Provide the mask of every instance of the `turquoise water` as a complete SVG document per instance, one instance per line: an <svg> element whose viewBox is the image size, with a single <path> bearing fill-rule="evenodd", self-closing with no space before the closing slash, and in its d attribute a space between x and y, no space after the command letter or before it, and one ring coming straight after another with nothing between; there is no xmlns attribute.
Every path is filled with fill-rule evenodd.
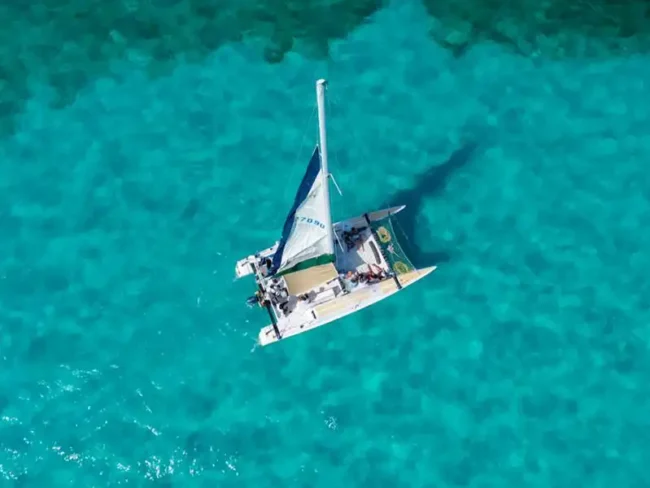
<svg viewBox="0 0 650 488"><path fill-rule="evenodd" d="M52 90L30 81L31 97L17 117L14 132L0 140L0 358L0 473L6 486L39 487L161 486L174 487L574 487L648 487L650 387L648 287L650 190L645 161L650 160L649 56L584 61L526 58L487 42L456 58L429 40L430 21L419 2L403 2L380 11L365 25L331 46L331 60L319 61L291 52L278 64L266 64L255 41L225 45L201 62L179 61L173 72L151 79L146 58L136 55L113 64L111 76L90 81L68 106L51 108ZM331 169L345 194L332 193L335 220L398 201L409 206L401 219L417 262L440 265L437 272L394 298L331 325L268 348L255 348L254 339L268 317L243 303L254 290L252 280L233 281L235 261L276 241L314 140L314 80L329 78Z"/></svg>

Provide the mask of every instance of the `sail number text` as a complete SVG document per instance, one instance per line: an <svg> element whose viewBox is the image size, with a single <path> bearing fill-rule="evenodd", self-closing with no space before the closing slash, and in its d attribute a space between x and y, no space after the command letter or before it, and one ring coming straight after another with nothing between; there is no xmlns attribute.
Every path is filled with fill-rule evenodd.
<svg viewBox="0 0 650 488"><path fill-rule="evenodd" d="M297 223L305 223L318 226L319 227L323 229L325 229L325 225L319 221L318 220L306 217L297 217L296 220Z"/></svg>

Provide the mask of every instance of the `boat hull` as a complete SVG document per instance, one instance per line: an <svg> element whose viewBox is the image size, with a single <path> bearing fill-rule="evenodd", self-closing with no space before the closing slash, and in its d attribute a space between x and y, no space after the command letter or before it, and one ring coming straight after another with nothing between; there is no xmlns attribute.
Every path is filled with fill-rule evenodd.
<svg viewBox="0 0 650 488"><path fill-rule="evenodd" d="M266 326L259 331L258 342L262 347L323 326L377 303L397 293L433 272L437 266L432 266L425 268L411 271L396 277L397 281L393 278L389 278L377 283L338 297L323 304L314 307L315 316L312 320L287 326L282 327L280 338L275 332L273 324Z"/></svg>
<svg viewBox="0 0 650 488"><path fill-rule="evenodd" d="M314 301L301 302L296 311L289 313L281 313L274 306L265 305L272 323L259 331L258 343L263 346L318 328L376 303L396 293L428 275L435 270L436 266L419 269L411 269L401 273L393 270L380 250L380 246L371 228L371 223L381 221L400 212L406 206L396 206L364 214L333 224L334 233L337 237L337 255L336 260L340 275L319 289ZM278 246L277 242L272 246L237 262L235 269L237 278L253 274L256 278L260 294L265 295L267 278L257 266L266 259L274 255ZM373 267L382 269L385 273L383 280L371 284L365 283L343 292L343 282L340 277L347 272L362 272ZM360 249L346 250L341 237L348 231L357 228L367 228L367 235ZM292 296L305 292L303 290Z"/></svg>

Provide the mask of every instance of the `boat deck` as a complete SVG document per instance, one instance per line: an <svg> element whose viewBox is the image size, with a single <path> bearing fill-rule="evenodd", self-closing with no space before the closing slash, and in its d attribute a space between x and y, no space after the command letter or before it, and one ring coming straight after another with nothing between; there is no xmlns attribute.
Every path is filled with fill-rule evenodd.
<svg viewBox="0 0 650 488"><path fill-rule="evenodd" d="M303 327L318 320L319 310L324 311L328 303L339 302L338 298L358 292L365 288L370 290L372 285L388 279L388 266L380 252L374 236L369 227L345 225L335 229L337 241L336 250L336 270L338 274L327 281L318 283L313 287L298 294L291 294L286 278L282 277L273 281L268 280L258 273L258 279L268 298L280 331Z"/></svg>
<svg viewBox="0 0 650 488"><path fill-rule="evenodd" d="M333 224L335 262L316 266L284 275L268 277L266 273L279 243L237 262L235 272L238 277L254 274L259 291L247 300L249 304L257 303L268 310L272 324L260 330L259 343L265 345L321 326L362 309L394 294L435 270L435 266L412 270L393 270L382 250L378 237L372 230L368 222L375 222L400 211L404 207L393 207Z"/></svg>
<svg viewBox="0 0 650 488"><path fill-rule="evenodd" d="M336 240L336 244L335 248L337 269L342 273L346 273L349 271L364 273L369 271L369 265L377 272L379 268L385 272L389 272L390 270L379 250L379 247L370 229L367 225L361 225L357 226L343 226L335 228Z"/></svg>
<svg viewBox="0 0 650 488"><path fill-rule="evenodd" d="M348 293L341 294L335 298L327 300L322 303L298 309L294 315L290 315L283 321L278 321L277 327L281 332L281 338L276 337L273 325L262 328L259 335L259 341L262 346L290 337L326 324L367 307L396 293L401 289L413 283L426 276L435 270L435 265L427 268L414 270L399 276L399 284L394 278L390 277L371 285L361 285Z"/></svg>

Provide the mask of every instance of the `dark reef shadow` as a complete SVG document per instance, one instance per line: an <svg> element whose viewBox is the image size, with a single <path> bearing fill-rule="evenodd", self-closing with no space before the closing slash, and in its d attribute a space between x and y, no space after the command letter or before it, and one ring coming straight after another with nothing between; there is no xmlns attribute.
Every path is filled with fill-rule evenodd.
<svg viewBox="0 0 650 488"><path fill-rule="evenodd" d="M439 250L429 251L418 245L415 241L417 226L417 217L421 211L422 204L426 199L436 197L445 187L453 173L467 165L471 160L478 146L477 142L469 142L453 152L445 162L429 168L415 178L416 183L414 187L396 193L390 197L382 208L391 206L402 205L407 205L396 217L398 221L397 231L400 244L411 260L414 266L419 267L430 266L449 261L451 257L451 252L447 250Z"/></svg>
<svg viewBox="0 0 650 488"><path fill-rule="evenodd" d="M101 10L93 2L40 0L36 9L28 0L7 0L0 7L0 14L4 20L0 32L0 43L4 48L0 62L0 138L17 131L16 118L32 95L32 85L48 85L52 90L51 107L62 108L73 102L81 90L99 78L118 78L113 62L128 59L136 51L149 61L138 67L152 78L168 75L175 70L179 62L200 63L223 46L255 38L260 47L260 59L272 64L281 63L289 52L297 52L303 57L323 61L330 60L330 46L334 41L344 39L392 2L385 0L261 0L255 1L163 0L103 2ZM431 40L460 58L474 46L492 41L524 57L560 59L583 58L606 59L650 52L650 1L581 0L570 2L559 0L499 2L495 0L463 0L456 2L421 0L427 15L432 19Z"/></svg>

